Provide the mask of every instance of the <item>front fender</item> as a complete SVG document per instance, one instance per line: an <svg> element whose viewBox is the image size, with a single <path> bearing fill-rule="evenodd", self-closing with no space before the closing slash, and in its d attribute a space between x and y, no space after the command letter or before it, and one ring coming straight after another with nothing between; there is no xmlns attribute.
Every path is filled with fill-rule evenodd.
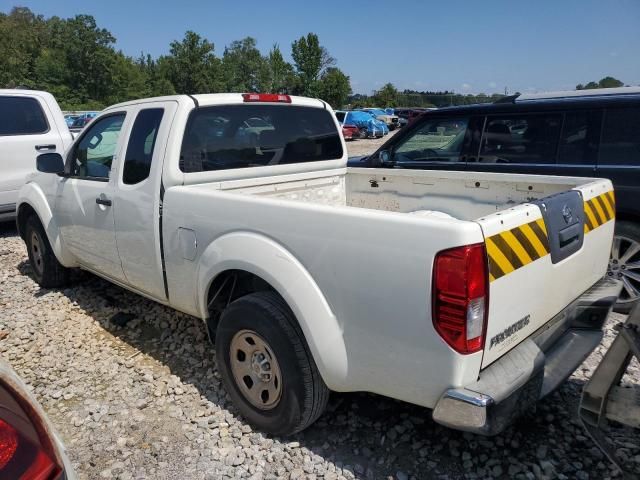
<svg viewBox="0 0 640 480"><path fill-rule="evenodd" d="M317 366L327 386L333 390L346 390L347 356L341 327L321 291L309 273L299 261L281 245L262 235L248 232L238 232L224 235L213 242L206 248L199 260L197 278L198 305L202 318L208 317L207 300L209 287L218 274L229 269L243 270L258 276L270 284L285 300L297 318Z"/></svg>
<svg viewBox="0 0 640 480"><path fill-rule="evenodd" d="M64 249L59 227L53 215L51 207L41 187L36 182L31 182L22 186L19 192L17 211L19 221L27 205L36 213L47 235L49 242L56 257L61 264L66 267L77 267L76 259ZM19 234L24 235L22 231Z"/></svg>

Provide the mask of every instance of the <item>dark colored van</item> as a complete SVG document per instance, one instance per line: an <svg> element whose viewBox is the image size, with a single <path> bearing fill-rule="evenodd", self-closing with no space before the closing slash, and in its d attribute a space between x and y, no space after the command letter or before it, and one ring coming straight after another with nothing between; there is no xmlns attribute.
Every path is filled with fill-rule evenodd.
<svg viewBox="0 0 640 480"><path fill-rule="evenodd" d="M586 90L553 94L506 97L495 103L446 108L425 113L413 123L393 137L370 157L350 159L350 166L387 166L392 168L432 169L610 178L614 183L616 199L616 232L608 275L623 281L624 287L617 310L628 311L635 300L640 299L640 86L610 89Z"/></svg>

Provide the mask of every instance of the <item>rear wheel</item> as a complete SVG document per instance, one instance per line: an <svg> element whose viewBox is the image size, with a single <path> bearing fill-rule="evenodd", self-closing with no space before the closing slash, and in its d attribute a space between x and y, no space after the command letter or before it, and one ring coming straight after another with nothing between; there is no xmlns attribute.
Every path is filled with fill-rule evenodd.
<svg viewBox="0 0 640 480"><path fill-rule="evenodd" d="M626 221L619 221L616 225L615 233L609 265L608 272L608 276L619 280L623 282L623 289L614 310L623 313L628 313L640 298L640 225Z"/></svg>
<svg viewBox="0 0 640 480"><path fill-rule="evenodd" d="M222 314L216 335L216 358L226 390L243 417L260 430L277 435L288 435L301 431L310 425L322 414L330 394L320 375L295 317L282 298L274 292L257 292L242 297L232 303Z"/></svg>
<svg viewBox="0 0 640 480"><path fill-rule="evenodd" d="M45 288L54 288L63 286L68 282L69 276L69 270L60 264L54 254L43 227L38 218L34 214L27 219L25 226L25 241L27 248L28 256L35 280L41 286Z"/></svg>

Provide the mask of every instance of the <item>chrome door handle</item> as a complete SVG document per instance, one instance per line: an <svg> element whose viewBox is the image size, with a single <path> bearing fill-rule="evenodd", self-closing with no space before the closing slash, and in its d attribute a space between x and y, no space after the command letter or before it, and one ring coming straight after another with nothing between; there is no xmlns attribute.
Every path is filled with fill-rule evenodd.
<svg viewBox="0 0 640 480"><path fill-rule="evenodd" d="M97 204L99 205L110 206L108 207L112 206L112 200L100 197L99 197L95 199L96 203Z"/></svg>

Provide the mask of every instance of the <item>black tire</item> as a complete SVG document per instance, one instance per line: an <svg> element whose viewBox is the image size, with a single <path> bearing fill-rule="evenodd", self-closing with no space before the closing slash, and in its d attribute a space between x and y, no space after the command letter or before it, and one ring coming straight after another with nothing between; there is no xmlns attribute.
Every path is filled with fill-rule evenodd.
<svg viewBox="0 0 640 480"><path fill-rule="evenodd" d="M324 412L329 396L329 390L322 379L294 315L285 302L277 293L265 291L249 294L234 301L222 314L216 335L216 353L217 363L227 392L243 417L259 430L276 435L291 435L308 427ZM271 409L256 408L242 391L234 376L231 363L231 350L232 340L246 331L254 332L263 339L273 352L282 379L279 400Z"/></svg>
<svg viewBox="0 0 640 480"><path fill-rule="evenodd" d="M617 221L615 228L615 237L622 242L622 248L627 248L631 241L640 244L640 224L628 221ZM639 298L634 301L630 300L629 290L623 290L620 297L620 301L615 305L614 310L619 313L628 314L638 302ZM621 270L613 271L610 263L609 273L615 278L623 278L619 275L625 276ZM640 259L640 254L639 252L626 261L632 261L637 263ZM626 279L634 287L640 289L640 282L633 280ZM640 269L633 272L640 274ZM620 256L625 256L624 253Z"/></svg>
<svg viewBox="0 0 640 480"><path fill-rule="evenodd" d="M44 288L55 288L63 286L68 283L70 271L59 263L52 249L47 236L40 221L35 215L31 215L26 221L25 226L25 241L30 262L34 278L39 285Z"/></svg>

